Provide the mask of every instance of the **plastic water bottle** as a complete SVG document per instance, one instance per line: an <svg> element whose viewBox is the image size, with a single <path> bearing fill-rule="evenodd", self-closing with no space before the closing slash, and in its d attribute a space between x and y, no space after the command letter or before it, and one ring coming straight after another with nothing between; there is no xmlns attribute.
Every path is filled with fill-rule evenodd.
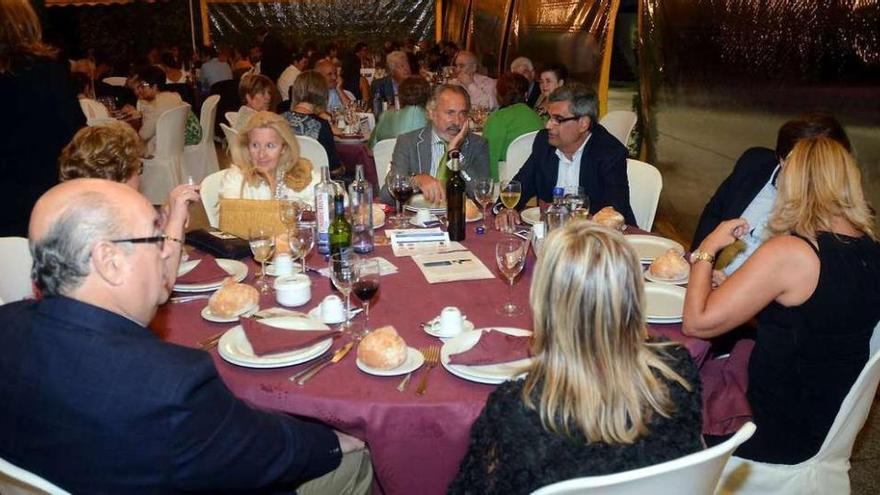
<svg viewBox="0 0 880 495"><path fill-rule="evenodd" d="M564 189L560 187L555 187L553 190L553 202L548 208L545 213L546 229L548 233L555 229L563 227L569 218L569 211L563 200L564 196Z"/></svg>
<svg viewBox="0 0 880 495"><path fill-rule="evenodd" d="M355 180L349 186L349 198L351 215L352 237L352 247L356 253L368 253L374 250L373 237L373 229L372 208L373 190L372 186L365 178L363 164L356 164Z"/></svg>
<svg viewBox="0 0 880 495"><path fill-rule="evenodd" d="M326 255L330 253L330 245L329 230L334 214L333 203L337 188L330 178L329 165L323 165L321 168L321 181L314 186L316 229L317 238L316 243L318 253Z"/></svg>

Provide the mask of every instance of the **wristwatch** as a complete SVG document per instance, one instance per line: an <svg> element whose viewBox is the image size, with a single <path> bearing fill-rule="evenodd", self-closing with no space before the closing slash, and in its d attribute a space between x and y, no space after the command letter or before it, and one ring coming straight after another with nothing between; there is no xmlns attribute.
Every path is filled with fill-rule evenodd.
<svg viewBox="0 0 880 495"><path fill-rule="evenodd" d="M715 260L715 256L699 249L692 252L690 256L690 263L694 264L698 261L707 261L710 265L714 265Z"/></svg>

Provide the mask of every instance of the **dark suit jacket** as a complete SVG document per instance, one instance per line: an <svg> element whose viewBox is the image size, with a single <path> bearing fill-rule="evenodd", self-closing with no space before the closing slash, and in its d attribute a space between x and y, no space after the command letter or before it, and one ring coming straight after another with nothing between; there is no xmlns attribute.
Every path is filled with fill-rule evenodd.
<svg viewBox="0 0 880 495"><path fill-rule="evenodd" d="M529 107L534 108L537 101L541 93L539 82L536 80L531 83L526 95L526 103Z"/></svg>
<svg viewBox="0 0 880 495"><path fill-rule="evenodd" d="M696 249L705 237L715 229L720 222L740 217L744 211L767 182L779 162L773 150L767 148L755 147L749 149L738 159L732 172L721 184L703 210L695 233L691 250Z"/></svg>
<svg viewBox="0 0 880 495"><path fill-rule="evenodd" d="M148 330L119 315L66 297L51 297L39 302L30 300L0 306L0 377L0 457L39 475L74 493L157 493L262 489L278 483L288 485L324 474L337 467L341 458L335 434L327 427L252 409L232 395L218 376L210 355L204 352L162 342Z"/></svg>
<svg viewBox="0 0 880 495"><path fill-rule="evenodd" d="M627 149L601 125L594 123L591 136L587 142L582 154L579 181L589 198L591 211L595 212L606 206L612 206L623 215L627 225L637 225L630 204L626 160L628 153ZM547 129L537 132L531 154L514 178L522 184L522 195L516 209L520 211L533 196L548 203L552 201L552 191L557 182L559 159L556 153L556 148L549 144Z"/></svg>

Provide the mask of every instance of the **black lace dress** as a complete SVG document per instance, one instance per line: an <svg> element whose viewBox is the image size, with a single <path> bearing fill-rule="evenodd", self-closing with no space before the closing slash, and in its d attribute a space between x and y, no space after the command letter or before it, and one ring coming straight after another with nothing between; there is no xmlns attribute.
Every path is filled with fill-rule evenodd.
<svg viewBox="0 0 880 495"><path fill-rule="evenodd" d="M468 452L462 462L457 477L447 491L451 494L526 494L546 485L573 478L621 472L667 461L701 450L701 399L699 375L686 349L679 346L665 347L672 368L692 385L693 390L689 392L675 382L664 381L670 389L672 400L678 409L670 419L656 414L649 426L650 433L631 444L586 443L583 437L570 438L549 432L543 428L538 413L525 407L520 398L523 381L506 382L491 394L484 409L472 428Z"/></svg>

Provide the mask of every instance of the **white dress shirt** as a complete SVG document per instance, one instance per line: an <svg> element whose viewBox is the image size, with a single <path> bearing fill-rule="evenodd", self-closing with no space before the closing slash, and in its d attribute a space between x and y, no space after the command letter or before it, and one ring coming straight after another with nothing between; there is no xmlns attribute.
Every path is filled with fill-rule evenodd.
<svg viewBox="0 0 880 495"><path fill-rule="evenodd" d="M290 99L289 90L292 85L301 72L298 68L293 65L289 65L281 74L278 79L277 84L281 96L283 102Z"/></svg>
<svg viewBox="0 0 880 495"><path fill-rule="evenodd" d="M572 156L570 161L561 150L557 149L554 151L559 159L558 168L558 177L555 187L560 187L566 190L576 190L580 183L580 166L584 147L591 137L590 133L584 141Z"/></svg>
<svg viewBox="0 0 880 495"><path fill-rule="evenodd" d="M441 158L445 152L445 141L437 135L433 128L431 134L432 144L431 151L432 149L430 175L433 177L437 177L438 171L438 165Z"/></svg>
<svg viewBox="0 0 880 495"><path fill-rule="evenodd" d="M768 233L766 229L768 219L772 211L778 191L773 181L781 169L778 164L767 182L744 211L741 217L746 219L751 229L747 234L740 238L745 244L745 249L739 252L723 270L726 275L730 275L745 263L748 259L766 239Z"/></svg>

